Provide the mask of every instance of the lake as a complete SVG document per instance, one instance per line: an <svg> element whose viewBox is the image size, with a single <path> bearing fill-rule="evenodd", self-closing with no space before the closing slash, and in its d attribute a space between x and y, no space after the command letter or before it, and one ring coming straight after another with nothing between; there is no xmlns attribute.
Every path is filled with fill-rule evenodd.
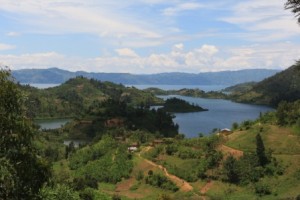
<svg viewBox="0 0 300 200"><path fill-rule="evenodd" d="M51 84L37 83L20 83L23 85L29 85L33 87L35 87L41 89L45 89L55 87L61 85L59 84Z"/></svg>
<svg viewBox="0 0 300 200"><path fill-rule="evenodd" d="M184 134L188 137L198 137L199 133L209 134L214 128L231 128L232 124L236 122L240 123L246 120L253 120L259 117L259 114L274 110L271 108L266 106L252 105L248 104L236 103L231 101L218 99L206 99L200 98L186 97L173 95L171 96L158 96L165 99L172 97L177 97L185 100L191 103L197 104L202 107L210 110L205 112L183 113L175 113L174 122L179 125L179 132ZM155 87L166 90L176 90L184 88L198 88L205 91L218 91L227 87L226 85L126 85L128 88L133 86L139 89L143 89L151 87ZM60 119L58 120L51 120L41 121L37 123L41 125L41 128L50 129L59 128L63 125L69 121L69 119ZM59 84L31 84L32 86L40 88L45 88L57 86Z"/></svg>
<svg viewBox="0 0 300 200"><path fill-rule="evenodd" d="M72 119L44 119L46 120L42 119L44 120L35 120L35 124L36 122L40 127L42 129L55 129L60 128L68 122L72 121L70 120Z"/></svg>
<svg viewBox="0 0 300 200"><path fill-rule="evenodd" d="M179 132L185 134L189 138L194 137L198 137L198 134L201 133L208 134L215 128L223 129L224 128L231 128L232 124L236 122L240 123L246 120L253 120L258 118L260 113L264 113L269 111L273 111L275 109L265 106L236 103L228 100L216 99L205 99L201 98L187 97L175 95L170 95L168 96L157 96L164 99L176 97L198 105L204 108L210 109L209 111L188 113L175 113L174 122L179 125Z"/></svg>

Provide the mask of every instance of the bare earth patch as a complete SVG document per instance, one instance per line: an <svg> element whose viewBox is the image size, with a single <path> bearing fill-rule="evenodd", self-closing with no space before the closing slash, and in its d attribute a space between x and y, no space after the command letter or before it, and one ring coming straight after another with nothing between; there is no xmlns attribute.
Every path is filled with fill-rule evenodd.
<svg viewBox="0 0 300 200"><path fill-rule="evenodd" d="M219 150L223 152L224 154L225 152L225 157L227 153L227 157L229 155L231 155L236 158L239 158L243 156L243 151L232 148L224 145L220 145Z"/></svg>

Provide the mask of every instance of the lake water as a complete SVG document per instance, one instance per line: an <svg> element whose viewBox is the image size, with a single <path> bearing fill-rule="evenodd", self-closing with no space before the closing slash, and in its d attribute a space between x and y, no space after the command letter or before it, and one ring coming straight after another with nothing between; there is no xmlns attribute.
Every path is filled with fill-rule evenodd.
<svg viewBox="0 0 300 200"><path fill-rule="evenodd" d="M232 124L236 122L240 123L246 120L253 120L258 118L260 113L263 113L274 110L271 108L266 106L252 105L232 102L232 101L217 99L205 99L201 98L187 97L175 95L170 95L168 96L158 96L164 99L175 97L180 98L187 101L198 105L204 108L210 109L209 111L188 113L175 113L174 122L179 125L179 132L185 134L189 138L194 137L198 137L198 134L201 133L208 134L215 128L223 129L224 128L231 128Z"/></svg>
<svg viewBox="0 0 300 200"><path fill-rule="evenodd" d="M35 120L35 124L36 122L40 127L42 129L55 129L60 128L68 122L72 120L70 119L48 119L46 120Z"/></svg>
<svg viewBox="0 0 300 200"><path fill-rule="evenodd" d="M41 89L45 89L55 87L61 85L59 84L51 84L37 83L20 83L23 85L29 85L33 87L35 87Z"/></svg>
<svg viewBox="0 0 300 200"><path fill-rule="evenodd" d="M240 123L246 120L253 120L259 117L260 112L262 113L274 110L269 107L265 106L253 105L237 103L231 101L218 99L206 99L200 98L186 97L180 96L173 95L169 96L158 96L165 99L172 97L177 97L185 100L191 103L197 104L202 107L210 110L205 112L181 113L175 113L174 123L179 124L179 132L184 134L188 137L198 137L199 133L209 134L214 128L231 128L232 124L236 122ZM133 86L139 89L145 89L150 87L154 87L166 90L176 90L184 88L198 88L205 91L218 91L227 87L226 85L125 85L131 87ZM57 120L48 120L38 121L38 124L44 129L52 129L59 128L69 121L69 119L59 119ZM46 88L58 86L60 84L29 84L35 87L42 88Z"/></svg>

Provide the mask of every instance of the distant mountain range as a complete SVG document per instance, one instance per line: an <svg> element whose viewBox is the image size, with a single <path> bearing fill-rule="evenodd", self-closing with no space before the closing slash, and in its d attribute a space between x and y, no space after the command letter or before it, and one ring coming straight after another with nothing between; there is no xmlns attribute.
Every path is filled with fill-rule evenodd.
<svg viewBox="0 0 300 200"><path fill-rule="evenodd" d="M92 73L81 71L76 72L72 72L55 68L50 68L48 69L28 69L16 70L12 72L17 81L21 83L36 83L59 84L64 82L71 78L82 76L87 78L91 78L103 81L110 81L116 83L139 85L211 85L233 85L246 82L257 82L269 77L281 71L278 70L260 69L251 69L235 71L209 72L201 73L197 74L173 72L174 73L163 73L155 74L143 75L124 73Z"/></svg>

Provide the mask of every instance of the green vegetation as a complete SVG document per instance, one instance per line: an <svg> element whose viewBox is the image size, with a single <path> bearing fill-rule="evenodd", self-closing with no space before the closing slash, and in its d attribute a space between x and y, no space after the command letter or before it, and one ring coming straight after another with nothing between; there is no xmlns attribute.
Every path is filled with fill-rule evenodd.
<svg viewBox="0 0 300 200"><path fill-rule="evenodd" d="M38 89L28 86L20 86L27 96L28 113L30 117L35 118L75 118L85 114L89 107L108 99L112 99L118 102L123 102L132 106L142 105L149 106L163 103L164 102L153 95L153 94L142 91L132 87L130 88L109 82L103 82L92 79L87 79L82 77L78 77L69 80L57 87L45 89Z"/></svg>
<svg viewBox="0 0 300 200"><path fill-rule="evenodd" d="M299 0L287 0L287 2L285 4L285 9L291 9L291 11L296 15L294 16L298 17L298 23L300 23L300 16L299 18L300 10L300 4Z"/></svg>
<svg viewBox="0 0 300 200"><path fill-rule="evenodd" d="M49 167L46 161L39 156L37 148L34 146L33 141L36 133L30 121L26 116L26 108L24 103L25 99L23 94L13 82L12 82L9 71L4 70L0 70L0 134L1 132L0 142L0 199L31 199L36 198L40 189L50 176Z"/></svg>
<svg viewBox="0 0 300 200"><path fill-rule="evenodd" d="M150 171L149 175L145 178L145 179L146 184L149 184L153 186L167 190L170 190L174 192L178 191L179 188L171 181L166 178L165 176L158 174L154 174Z"/></svg>
<svg viewBox="0 0 300 200"><path fill-rule="evenodd" d="M283 101L292 102L300 99L300 62L297 62L296 64L285 70L279 73L256 84L251 88L242 92L235 92L231 94L229 98L234 100L234 101L250 103L261 104L269 105L277 107L280 102Z"/></svg>
<svg viewBox="0 0 300 200"><path fill-rule="evenodd" d="M163 110L167 111L168 112L182 113L185 112L194 112L207 111L207 109L205 109L197 105L192 105L185 101L174 97L174 98L167 99L164 104Z"/></svg>
<svg viewBox="0 0 300 200"><path fill-rule="evenodd" d="M123 177L127 179L132 168L132 162L128 154L126 146L118 145L114 139L108 136L102 138L102 140L92 146L88 146L81 149L72 154L70 158L69 163L70 169L75 171L75 177L82 178L87 176L99 182L118 183Z"/></svg>
<svg viewBox="0 0 300 200"><path fill-rule="evenodd" d="M280 103L276 112L261 114L257 120L233 124L233 133L227 135L217 134L187 139L178 134L178 126L172 122L172 115L161 109L155 110L148 107L157 100L153 95L120 85L81 78L72 79L60 87L46 90L39 90L29 87L20 87L12 82L7 71L1 71L0 106L1 110L1 132L6 137L1 137L0 180L0 198L7 199L95 199L141 199L145 200L160 199L201 199L203 195L207 199L292 199L299 196L300 174L299 168L300 162L300 125L299 100L289 99ZM48 117L75 116L73 120L63 127L55 130L40 130L32 124L30 117ZM88 143L77 147L72 142L66 147L62 142L67 138L76 138L87 139ZM185 102L178 99L171 99L171 106L185 108ZM128 147L136 147L135 151L129 151ZM28 95L27 102L21 90ZM185 91L189 94L193 95L193 91ZM53 114L46 114L52 109Z"/></svg>
<svg viewBox="0 0 300 200"><path fill-rule="evenodd" d="M248 83L243 83L228 87L222 90L223 92L232 93L243 93L248 91L253 88L253 86L257 83L255 82L246 82Z"/></svg>
<svg viewBox="0 0 300 200"><path fill-rule="evenodd" d="M148 89L144 89L144 91L149 92L155 95L177 95L186 96L203 98L220 99L226 99L227 97L227 95L221 92L212 91L208 92L204 92L203 90L197 89L189 89L185 88L178 90L164 90L157 88L146 88Z"/></svg>

